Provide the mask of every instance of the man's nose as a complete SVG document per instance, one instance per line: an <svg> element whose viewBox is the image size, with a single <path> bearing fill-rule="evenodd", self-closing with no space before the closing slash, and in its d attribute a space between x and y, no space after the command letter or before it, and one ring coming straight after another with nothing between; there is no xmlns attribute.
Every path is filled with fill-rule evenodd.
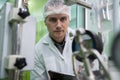
<svg viewBox="0 0 120 80"><path fill-rule="evenodd" d="M57 20L57 24L56 27L61 27L62 24L60 20Z"/></svg>

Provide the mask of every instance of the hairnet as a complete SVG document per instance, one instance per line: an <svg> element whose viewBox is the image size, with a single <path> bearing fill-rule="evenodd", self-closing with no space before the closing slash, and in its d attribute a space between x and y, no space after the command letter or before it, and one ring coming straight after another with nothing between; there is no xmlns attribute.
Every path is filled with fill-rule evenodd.
<svg viewBox="0 0 120 80"><path fill-rule="evenodd" d="M45 6L44 9L44 14L43 14L45 18L49 15L54 14L65 14L69 16L70 19L70 7L64 4L64 0L48 0L48 1Z"/></svg>

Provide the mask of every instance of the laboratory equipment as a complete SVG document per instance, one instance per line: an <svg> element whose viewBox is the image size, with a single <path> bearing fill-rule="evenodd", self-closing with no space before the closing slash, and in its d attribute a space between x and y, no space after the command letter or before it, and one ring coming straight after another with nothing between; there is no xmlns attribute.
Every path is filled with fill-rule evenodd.
<svg viewBox="0 0 120 80"><path fill-rule="evenodd" d="M0 49L2 48L2 50L0 54L1 55L0 68L0 79L18 80L23 79L23 77L26 78L26 75L21 75L24 73L22 72L27 72L33 69L33 57L34 53L35 37L35 33L36 19L32 16L30 15L29 10L27 6L26 0L16 0L15 3L16 4L9 3L11 2L6 2L1 10L4 18L4 22L2 23L1 23L3 27L0 28L3 30L3 33L2 33L4 37L0 39L2 39L2 44L3 44L1 48Z"/></svg>
<svg viewBox="0 0 120 80"><path fill-rule="evenodd" d="M86 33L87 32L87 34L87 36L88 34L91 39L93 43L95 43L94 45L99 45L97 44L96 43L99 43L100 39L94 35L91 36L91 32L89 31L87 31L82 32L80 30L76 30L75 41L77 42L78 46L78 51L76 52L74 52L73 56L73 60L74 74L75 72L76 76L80 76L78 78L78 80L102 80L100 79L105 80L111 80L111 78L108 70L107 67L106 67L101 55L100 56L100 52L98 50L101 48L93 48L90 46L85 46L85 44L83 44L84 40L83 35L85 35ZM90 61L89 57L91 54L92 58L97 58L100 63L100 66L103 68L101 69L100 70L100 74L102 77L102 78L95 75L92 70L91 68ZM76 70L75 63L75 59L79 59L78 60L83 62L84 66L85 69L78 74ZM95 38L96 40L96 41L94 40ZM102 73L101 72L102 69Z"/></svg>
<svg viewBox="0 0 120 80"><path fill-rule="evenodd" d="M24 21L25 23L24 19L30 15L29 11L26 4L24 0L16 0L15 3L15 4L12 11L10 13L9 19L9 23L12 28L13 31L12 34L13 43L12 41L13 45L12 46L12 51L11 55L6 57L6 67L5 67L8 71L9 79L12 80L19 80L23 78L21 76L20 78L21 71L26 65L27 67L27 63L26 60L24 56L23 57L19 57L22 56L21 53L20 49L21 51L22 32L23 28ZM12 65L12 67L8 66L11 65Z"/></svg>

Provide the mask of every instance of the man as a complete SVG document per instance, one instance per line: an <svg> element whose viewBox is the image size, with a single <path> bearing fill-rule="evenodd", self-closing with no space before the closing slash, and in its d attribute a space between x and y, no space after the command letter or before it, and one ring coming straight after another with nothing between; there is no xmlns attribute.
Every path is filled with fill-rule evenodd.
<svg viewBox="0 0 120 80"><path fill-rule="evenodd" d="M44 9L45 23L47 27L48 31L48 34L43 37L37 44L35 50L36 48L35 59L35 66L33 72L32 70L31 79L34 80L50 80L48 71L52 71L64 74L71 75L73 76L74 75L72 61L72 48L71 50L72 39L69 35L70 29L68 29L70 20L70 7L66 5L63 4L65 3L61 0L48 0L47 4L46 4Z"/></svg>
<svg viewBox="0 0 120 80"><path fill-rule="evenodd" d="M69 33L73 31L69 29L70 15L70 7L66 5L63 4L65 3L61 0L48 0L48 1L45 6L44 11L45 23L47 27L48 31L48 35L47 33L37 44L35 50L36 48L35 59L35 66L33 72L32 70L31 79L34 80L50 80L50 77L49 72L52 71L56 73L66 74L67 75L74 76L73 66L72 61L72 55L73 55L72 51L72 47L73 37L71 37L70 38Z"/></svg>

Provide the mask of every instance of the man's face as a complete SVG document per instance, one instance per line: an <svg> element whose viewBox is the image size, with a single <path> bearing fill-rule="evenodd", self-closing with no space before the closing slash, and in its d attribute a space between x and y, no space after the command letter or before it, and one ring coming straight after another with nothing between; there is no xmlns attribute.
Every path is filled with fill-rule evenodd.
<svg viewBox="0 0 120 80"><path fill-rule="evenodd" d="M47 27L51 37L58 42L61 42L64 38L66 34L69 24L69 16L65 14L51 14L53 15L48 15L45 21L45 23Z"/></svg>

